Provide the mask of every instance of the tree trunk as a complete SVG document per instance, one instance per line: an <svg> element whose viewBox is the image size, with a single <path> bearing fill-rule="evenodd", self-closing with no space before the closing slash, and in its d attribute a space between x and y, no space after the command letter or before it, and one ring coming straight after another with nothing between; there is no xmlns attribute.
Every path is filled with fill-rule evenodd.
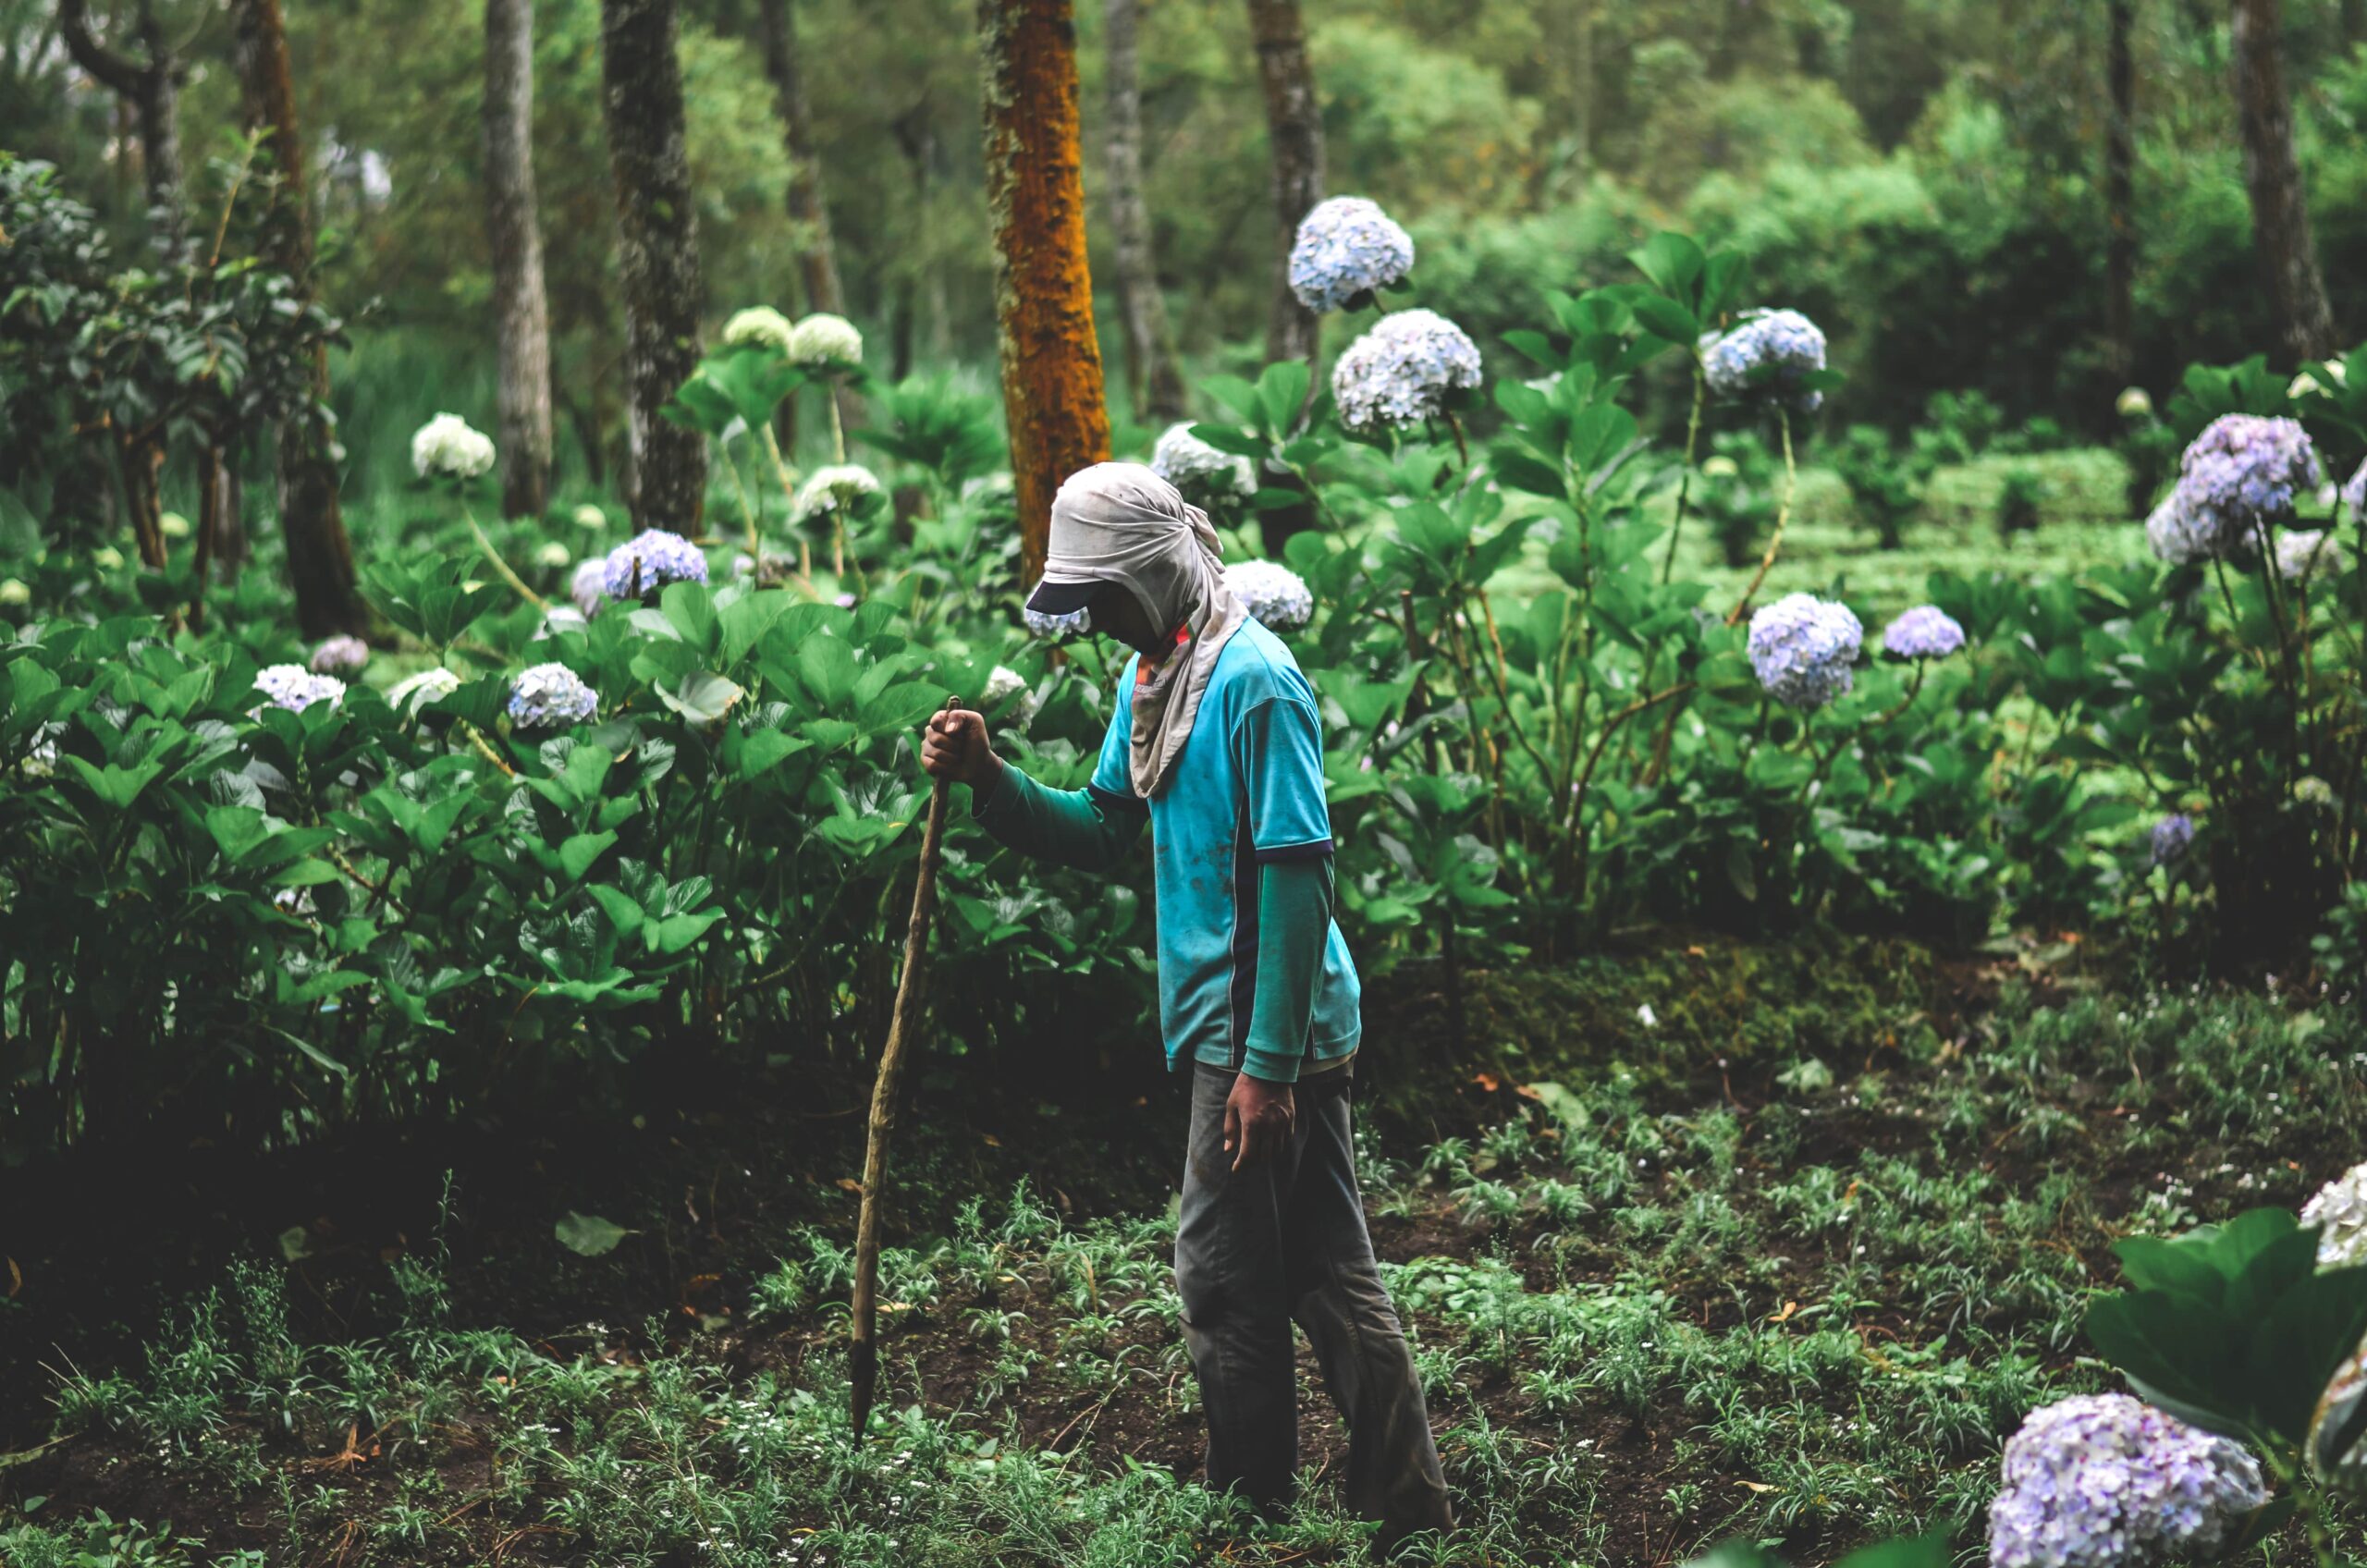
<svg viewBox="0 0 2367 1568"><path fill-rule="evenodd" d="M759 20L765 71L772 86L791 169L786 196L787 211L797 227L796 247L809 310L844 314L845 305L797 47L792 0L760 0Z"/></svg>
<svg viewBox="0 0 2367 1568"><path fill-rule="evenodd" d="M1107 151L1110 167L1110 202L1119 312L1126 337L1128 383L1134 415L1164 422L1181 417L1184 408L1184 389L1172 355L1165 303L1158 283L1149 216L1144 197L1138 49L1139 0L1105 0L1105 67L1108 79Z"/></svg>
<svg viewBox="0 0 2367 1568"><path fill-rule="evenodd" d="M180 261L187 247L184 178L178 132L178 96L186 67L167 45L151 0L141 0L136 29L145 56L136 57L104 45L92 31L87 0L60 0L58 20L62 40L78 66L116 94L130 113L137 129L152 241L166 262Z"/></svg>
<svg viewBox="0 0 2367 1568"><path fill-rule="evenodd" d="M2105 325L2108 353L2115 377L2125 380L2134 373L2136 356L2133 303L2136 241L2133 204L2135 83L2131 41L2133 0L2107 0L2108 109L2105 156L2105 197L2107 224Z"/></svg>
<svg viewBox="0 0 2367 1568"><path fill-rule="evenodd" d="M1086 251L1073 17L1070 0L979 0L986 189L993 245L1000 357L1021 533L1023 586L1031 586L1042 573L1053 494L1067 476L1109 456L1109 430Z"/></svg>
<svg viewBox="0 0 2367 1568"><path fill-rule="evenodd" d="M1303 359L1313 353L1317 339L1318 319L1297 300L1288 285L1287 262L1299 223L1322 196L1325 179L1322 128L1306 52L1304 25L1297 0L1247 0L1265 104L1271 164L1271 186L1276 219L1274 288L1267 347L1269 360Z"/></svg>
<svg viewBox="0 0 2367 1568"><path fill-rule="evenodd" d="M300 633L309 640L368 631L367 610L358 594L350 544L342 521L331 423L326 413L327 383L325 347L315 352L315 398L308 408L281 423L276 443L278 506ZM301 138L298 125L280 0L233 0L234 44L246 124L270 131L269 150L280 177L272 192L264 245L269 261L295 279L300 294L312 296L314 239Z"/></svg>
<svg viewBox="0 0 2367 1568"><path fill-rule="evenodd" d="M658 411L699 362L698 317L702 292L686 148L684 107L677 51L678 19L674 0L601 0L603 104L619 215L619 281L626 323L625 373L632 480L629 498L636 528L658 527L686 534L695 532L702 514L707 472L706 446L700 434L663 420Z"/></svg>
<svg viewBox="0 0 2367 1568"><path fill-rule="evenodd" d="M2312 238L2294 143L2290 101L2284 75L2281 0L2232 0L2230 40L2245 178L2253 214L2256 245L2266 278L2281 345L2289 360L2323 358L2334 350L2335 328Z"/></svg>
<svg viewBox="0 0 2367 1568"><path fill-rule="evenodd" d="M914 225L910 251L913 259L901 269L896 289L896 318L891 331L890 380L901 383L913 373L926 277L929 297L941 306L941 271L934 263L932 193L938 142L930 104L926 97L890 123L890 129L908 165Z"/></svg>
<svg viewBox="0 0 2367 1568"><path fill-rule="evenodd" d="M484 130L487 212L498 358L497 429L504 515L539 515L546 506L553 447L549 332L532 145L533 91L532 0L486 0Z"/></svg>

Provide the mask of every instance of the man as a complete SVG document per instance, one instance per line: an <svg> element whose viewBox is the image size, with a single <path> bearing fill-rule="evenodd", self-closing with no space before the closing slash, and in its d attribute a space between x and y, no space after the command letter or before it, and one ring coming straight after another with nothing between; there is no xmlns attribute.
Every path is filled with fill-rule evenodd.
<svg viewBox="0 0 2367 1568"><path fill-rule="evenodd" d="M998 759L977 712L951 711L930 721L922 757L930 773L972 786L975 819L999 840L1024 852L1091 871L1112 867L1148 822L1153 837L1162 1028L1171 1069L1193 1072L1192 1111L1175 1260L1185 1332L1206 1409L1208 1480L1269 1508L1290 1498L1297 1462L1293 1318L1306 1330L1350 1431L1347 1504L1381 1524L1384 1549L1415 1530L1448 1528L1452 1516L1417 1374L1372 1254L1355 1172L1349 1089L1360 1029L1358 981L1333 916L1332 859L1316 694L1283 643L1245 614L1224 582L1213 528L1170 484L1139 464L1101 463L1069 478L1053 503L1048 563L1028 607L1056 616L1088 610L1091 628L1136 650L1122 679L1122 703L1085 790L1053 791Z"/></svg>

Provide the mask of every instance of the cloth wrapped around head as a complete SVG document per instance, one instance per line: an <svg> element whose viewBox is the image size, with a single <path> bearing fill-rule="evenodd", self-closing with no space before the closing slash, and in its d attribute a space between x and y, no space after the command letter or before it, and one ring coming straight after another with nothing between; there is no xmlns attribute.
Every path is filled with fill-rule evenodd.
<svg viewBox="0 0 2367 1568"><path fill-rule="evenodd" d="M1130 771L1135 791L1146 799L1159 793L1184 745L1220 651L1246 616L1223 581L1220 541L1205 512L1185 501L1176 488L1143 464L1105 462L1083 469L1063 483L1052 504L1048 557L1043 578L1028 601L1030 608L1057 616L1083 608L1103 584L1116 584L1130 593L1157 633L1184 632L1179 646L1157 658L1146 655L1133 695Z"/></svg>

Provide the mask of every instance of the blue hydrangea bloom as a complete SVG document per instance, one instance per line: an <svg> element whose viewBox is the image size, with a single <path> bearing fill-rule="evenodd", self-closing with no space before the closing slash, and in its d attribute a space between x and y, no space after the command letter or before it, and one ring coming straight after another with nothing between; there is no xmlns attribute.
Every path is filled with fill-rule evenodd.
<svg viewBox="0 0 2367 1568"><path fill-rule="evenodd" d="M1797 411L1812 412L1821 405L1822 393L1799 387L1800 380L1825 368L1827 345L1824 335L1809 319L1795 310L1745 312L1724 334L1705 336L1700 346L1706 383L1712 394L1726 398L1767 398L1786 403Z"/></svg>
<svg viewBox="0 0 2367 1568"><path fill-rule="evenodd" d="M556 729L590 720L597 711L598 696L571 670L558 662L532 666L521 673L513 683L506 705L514 725L521 729Z"/></svg>
<svg viewBox="0 0 2367 1568"><path fill-rule="evenodd" d="M620 602L649 594L668 583L681 581L706 583L709 569L704 553L681 534L650 528L608 553L604 566L603 587L607 598Z"/></svg>
<svg viewBox="0 0 2367 1568"><path fill-rule="evenodd" d="M1313 312L1323 312L1367 304L1374 292L1402 281L1412 266L1416 253L1410 236L1374 202L1359 197L1334 197L1318 203L1300 223L1287 263L1288 283L1300 302Z"/></svg>
<svg viewBox="0 0 2367 1568"><path fill-rule="evenodd" d="M1989 1541L1991 1568L2140 1568L2169 1562L2208 1561L2238 1530L2244 1516L2267 1501L2259 1465L2239 1443L2195 1428L2124 1393L2072 1396L2031 1413L2004 1448L2002 1489L1990 1509Z"/></svg>
<svg viewBox="0 0 2367 1568"><path fill-rule="evenodd" d="M1883 640L1883 650L1892 656L1913 659L1944 657L1964 647L1966 636L1960 624L1935 606L1924 605L1906 610L1885 629Z"/></svg>
<svg viewBox="0 0 2367 1568"><path fill-rule="evenodd" d="M2177 485L2146 522L2148 540L2159 558L2177 564L2239 554L2256 542L2256 530L2281 527L2293 520L2297 496L2315 487L2320 472L2313 445L2300 424L2291 419L2229 413L2214 420L2184 452Z"/></svg>
<svg viewBox="0 0 2367 1568"><path fill-rule="evenodd" d="M1225 568L1225 583L1247 613L1269 630L1279 633L1304 628L1311 619L1315 603L1309 586L1300 575L1272 561L1245 560Z"/></svg>
<svg viewBox="0 0 2367 1568"><path fill-rule="evenodd" d="M607 599L606 587L607 563L605 557L595 556L579 562L571 576L569 594L577 610L588 619L596 614Z"/></svg>
<svg viewBox="0 0 2367 1568"><path fill-rule="evenodd" d="M1332 388L1341 421L1348 429L1367 435L1419 423L1442 412L1452 393L1478 386L1481 379L1481 356L1470 337L1452 322L1429 310L1410 310L1386 315L1343 353L1333 369Z"/></svg>
<svg viewBox="0 0 2367 1568"><path fill-rule="evenodd" d="M1862 645L1863 625L1845 605L1797 592L1761 607L1751 617L1747 643L1748 655L1763 688L1779 702L1802 710L1818 709L1853 690L1853 664Z"/></svg>
<svg viewBox="0 0 2367 1568"><path fill-rule="evenodd" d="M2190 816L2181 813L2169 815L2157 822L2151 830L2150 846L2152 864L2169 865L2184 858L2190 849L2197 829Z"/></svg>

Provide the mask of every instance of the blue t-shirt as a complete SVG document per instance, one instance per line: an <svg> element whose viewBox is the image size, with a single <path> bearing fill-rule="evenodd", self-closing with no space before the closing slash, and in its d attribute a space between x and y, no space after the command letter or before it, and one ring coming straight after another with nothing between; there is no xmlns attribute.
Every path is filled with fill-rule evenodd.
<svg viewBox="0 0 2367 1568"><path fill-rule="evenodd" d="M1236 1070L1243 1066L1256 996L1260 864L1272 861L1331 856L1333 847L1326 801L1320 725L1314 690L1282 641L1252 619L1233 633L1220 652L1187 737L1160 792L1147 802L1153 839L1162 1031L1171 1069L1188 1060ZM1360 985L1336 920L1328 930L1302 1073L1354 1052L1360 1037ZM1128 662L1119 687L1120 699L1088 789L1127 809L1143 810L1129 774L1135 659Z"/></svg>

